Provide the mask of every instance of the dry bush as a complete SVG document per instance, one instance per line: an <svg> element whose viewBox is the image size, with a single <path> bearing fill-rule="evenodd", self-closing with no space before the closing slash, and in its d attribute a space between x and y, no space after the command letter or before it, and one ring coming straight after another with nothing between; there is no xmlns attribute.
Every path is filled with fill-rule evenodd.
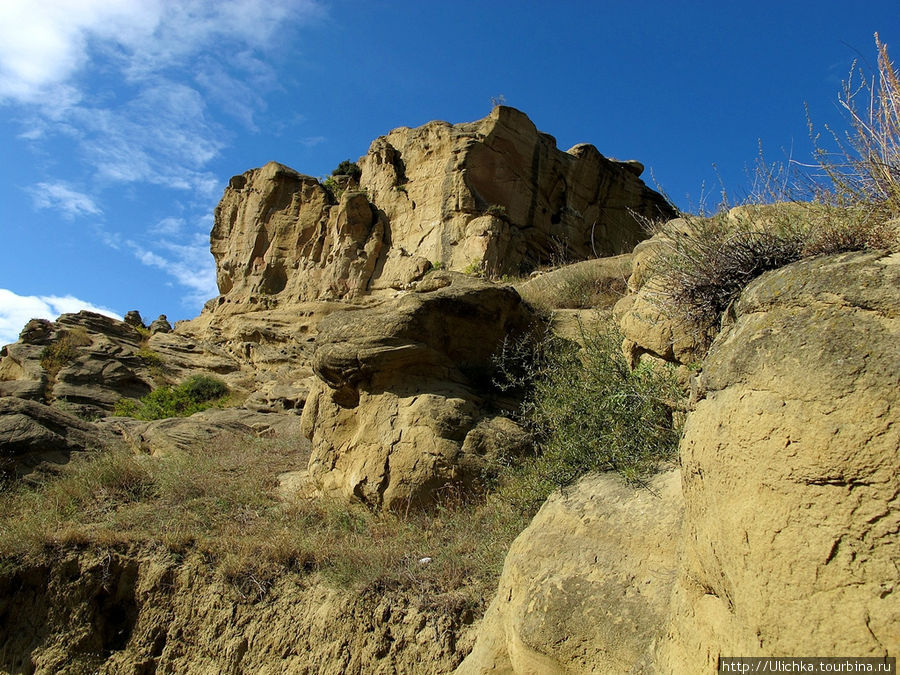
<svg viewBox="0 0 900 675"><path fill-rule="evenodd" d="M791 171L788 167L759 160L749 204L706 218L686 218L660 226L655 258L650 264L652 278L647 291L672 317L698 334L713 332L721 316L748 283L761 274L810 256L864 250L900 250L897 219L900 215L900 81L884 44L876 37L879 73L869 85L854 67L839 99L848 117L848 130L841 135L829 128L837 150L825 151L815 136L817 165L814 172ZM865 98L863 107L856 103Z"/></svg>
<svg viewBox="0 0 900 675"><path fill-rule="evenodd" d="M843 205L865 205L870 209L877 209L882 218L900 217L900 79L889 57L887 47L875 33L878 71L869 81L862 70L853 65L848 78L843 84L839 100L849 122L848 129L842 133L826 126L836 146L836 150L827 150L820 145L818 136L814 136L818 165L831 184L820 192L820 199Z"/></svg>

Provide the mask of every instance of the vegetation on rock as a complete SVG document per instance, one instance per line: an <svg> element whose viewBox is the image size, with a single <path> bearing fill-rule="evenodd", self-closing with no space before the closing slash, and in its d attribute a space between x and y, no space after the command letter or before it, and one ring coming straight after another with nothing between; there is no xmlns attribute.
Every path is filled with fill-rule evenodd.
<svg viewBox="0 0 900 675"><path fill-rule="evenodd" d="M354 181L358 181L362 173L360 167L354 162L353 162L348 159L342 161L331 173L332 176L349 176Z"/></svg>
<svg viewBox="0 0 900 675"><path fill-rule="evenodd" d="M652 266L654 277L649 290L667 310L688 325L703 330L712 327L749 282L765 272L811 256L863 250L900 250L900 227L895 219L900 217L900 79L876 33L879 72L877 86L855 83L860 76L853 68L839 99L848 117L849 129L843 136L828 128L838 150L824 150L815 135L817 173L799 173L794 166L766 165L762 158L758 163L754 195L749 204L707 219L688 217L657 227L659 245ZM861 111L856 100L866 92L869 97Z"/></svg>
<svg viewBox="0 0 900 675"><path fill-rule="evenodd" d="M507 347L498 359L503 389L520 388L526 392L520 418L534 434L537 452L533 458L516 467L508 467L500 479L500 493L525 510L535 510L554 490L568 486L590 471L616 471L628 481L640 483L664 462L675 457L680 436L678 417L672 415L682 397L672 366L643 364L631 371L620 349L622 336L614 327L608 326L594 332L582 330L581 345L551 336L538 343L522 342Z"/></svg>
<svg viewBox="0 0 900 675"><path fill-rule="evenodd" d="M210 407L228 395L229 389L224 382L207 375L194 375L175 387L164 386L157 388L142 398L139 402L132 399L121 399L115 406L114 414L144 420L154 420L167 418L188 416Z"/></svg>
<svg viewBox="0 0 900 675"><path fill-rule="evenodd" d="M79 353L78 348L91 344L90 338L83 329L75 328L62 333L57 339L42 350L40 357L40 365L53 377L66 365L76 359Z"/></svg>

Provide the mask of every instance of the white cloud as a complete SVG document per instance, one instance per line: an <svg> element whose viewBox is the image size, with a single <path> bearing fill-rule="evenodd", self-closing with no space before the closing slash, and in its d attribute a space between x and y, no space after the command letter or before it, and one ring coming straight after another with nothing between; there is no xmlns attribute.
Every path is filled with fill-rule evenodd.
<svg viewBox="0 0 900 675"><path fill-rule="evenodd" d="M207 242L197 242L175 223L183 216L195 223L198 212L209 213L223 182L207 168L231 141L224 121L235 118L248 130L256 130L256 118L266 110L266 96L280 86L268 58L281 52L293 29L325 14L319 0L42 0L0 0L0 105L15 106L22 128L19 137L32 143L36 152L47 154L61 138L78 149L74 160L67 160L67 170L83 172L75 181L91 187L91 194L81 193L68 183L50 178L29 189L36 208L57 208L68 218L103 215L103 191L113 185L154 186L188 192L193 213L157 220L157 226L144 227L150 235L178 238L183 241L135 243L142 236L135 232L108 232L100 224L92 223L99 239L114 248L129 247L144 264L163 270L188 290L187 300L193 302L216 296L215 273Z"/></svg>
<svg viewBox="0 0 900 675"><path fill-rule="evenodd" d="M29 103L45 103L48 92L58 94L68 88L67 103L74 104L82 97L71 80L89 64L93 49L117 57L128 75L136 78L182 62L197 51L235 41L254 47L262 47L283 22L313 17L323 11L314 0L218 0L43 0L39 3L29 0L4 0L0 5L0 98Z"/></svg>
<svg viewBox="0 0 900 675"><path fill-rule="evenodd" d="M157 243L165 250L166 255L155 252L133 241L128 241L128 246L142 264L162 270L173 278L178 284L187 288L188 292L184 298L185 304L192 306L201 305L218 294L214 261L209 251L208 237L198 233L189 244L179 244L164 240Z"/></svg>
<svg viewBox="0 0 900 675"><path fill-rule="evenodd" d="M25 296L19 295L7 289L0 288L0 345L8 344L16 341L21 330L28 321L33 318L40 318L55 320L61 313L71 313L86 310L112 317L121 320L121 316L108 309L97 306L69 295L65 296Z"/></svg>
<svg viewBox="0 0 900 675"><path fill-rule="evenodd" d="M184 226L184 221L182 218L168 217L161 220L157 223L149 228L149 233L151 234L163 236L171 236L180 234Z"/></svg>
<svg viewBox="0 0 900 675"><path fill-rule="evenodd" d="M50 208L60 210L67 219L72 219L77 216L100 215L102 212L91 197L86 194L74 190L62 182L49 183L41 182L28 189L36 208Z"/></svg>
<svg viewBox="0 0 900 675"><path fill-rule="evenodd" d="M226 142L226 133L216 118L220 114L240 120L249 130L255 130L254 113L265 109L264 94L278 87L272 68L255 55L274 48L285 27L312 19L324 11L315 0L44 0L1 0L0 5L0 104L16 104L38 114L19 135L37 143L58 132L76 139L85 162L102 182L142 182L211 194L217 184L204 167L219 154Z"/></svg>

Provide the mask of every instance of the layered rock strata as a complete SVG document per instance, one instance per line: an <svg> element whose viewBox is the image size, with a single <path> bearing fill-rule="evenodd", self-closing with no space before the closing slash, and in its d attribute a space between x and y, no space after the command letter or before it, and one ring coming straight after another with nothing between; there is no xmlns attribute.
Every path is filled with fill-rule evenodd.
<svg viewBox="0 0 900 675"><path fill-rule="evenodd" d="M437 272L426 278L415 291L376 307L333 313L321 321L313 363L318 379L303 410L303 427L313 446L306 479L307 490L343 499L357 499L376 507L403 508L410 504L430 501L443 485L467 481L478 474L488 452L515 452L524 448L524 434L510 420L492 418L484 393L490 385L493 367L491 359L505 338L526 332L534 319L513 288L499 286L455 273Z"/></svg>
<svg viewBox="0 0 900 675"><path fill-rule="evenodd" d="M470 267L496 275L526 270L555 259L574 260L626 252L646 236L638 218L661 219L674 214L663 198L640 181L641 166L636 162L620 162L603 157L592 145L580 144L565 152L558 150L554 138L538 131L526 116L513 108L497 107L487 118L465 125L434 121L415 129L403 127L375 140L359 164L361 174L358 184L347 180L328 186L275 162L233 178L217 210L211 241L222 304L259 302L261 297L287 302L360 296L365 291L406 287L435 265L458 271Z"/></svg>

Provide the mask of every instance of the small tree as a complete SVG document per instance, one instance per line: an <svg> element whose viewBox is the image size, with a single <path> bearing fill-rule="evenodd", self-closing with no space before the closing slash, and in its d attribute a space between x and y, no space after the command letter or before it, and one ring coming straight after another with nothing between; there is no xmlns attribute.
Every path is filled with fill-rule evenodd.
<svg viewBox="0 0 900 675"><path fill-rule="evenodd" d="M361 175L361 170L357 164L348 159L341 162L332 172L331 176L348 176L353 180L358 182Z"/></svg>

